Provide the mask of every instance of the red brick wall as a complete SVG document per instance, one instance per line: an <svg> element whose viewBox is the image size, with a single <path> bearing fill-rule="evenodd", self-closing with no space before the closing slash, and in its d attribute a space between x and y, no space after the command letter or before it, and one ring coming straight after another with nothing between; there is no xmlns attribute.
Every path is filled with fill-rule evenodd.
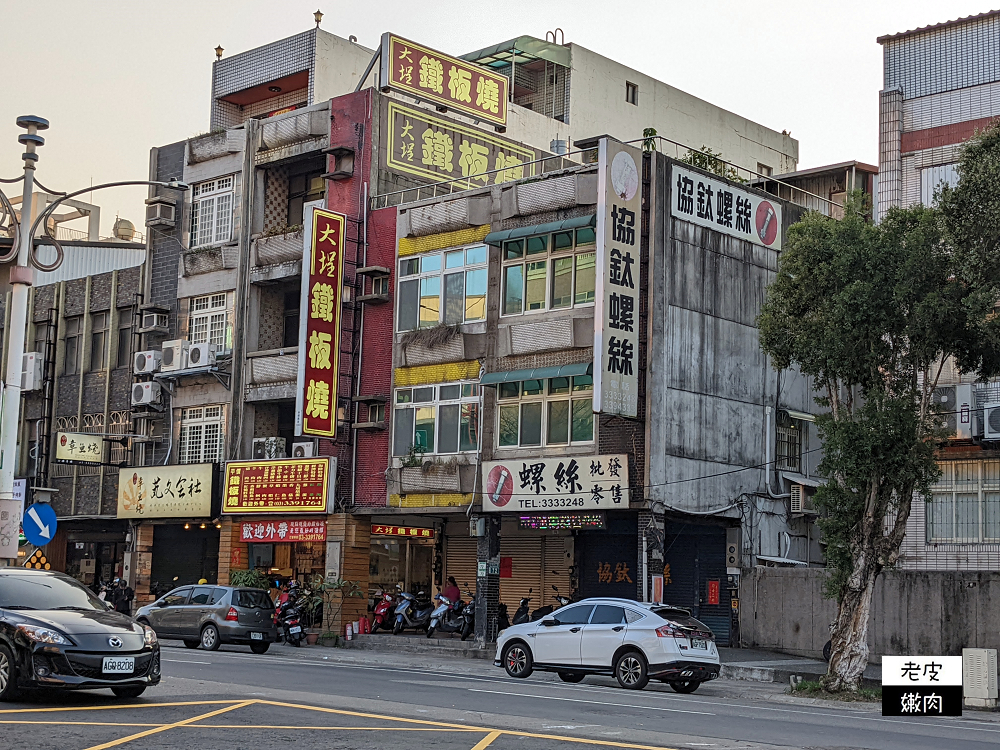
<svg viewBox="0 0 1000 750"><path fill-rule="evenodd" d="M981 132L993 123L1000 119L988 117L968 121L903 133L901 137L901 153L909 153L920 150L960 143L974 136L977 131Z"/></svg>

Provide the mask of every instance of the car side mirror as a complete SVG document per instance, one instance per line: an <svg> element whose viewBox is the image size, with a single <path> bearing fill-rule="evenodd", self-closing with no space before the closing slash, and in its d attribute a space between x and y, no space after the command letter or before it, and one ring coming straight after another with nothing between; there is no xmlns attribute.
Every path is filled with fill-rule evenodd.
<svg viewBox="0 0 1000 750"><path fill-rule="evenodd" d="M166 601L162 599L155 602L155 606L160 607L162 607L161 608L166 606Z"/></svg>
<svg viewBox="0 0 1000 750"><path fill-rule="evenodd" d="M549 619L543 619L541 622L542 625L548 627L555 626L559 624L558 620L554 618Z"/></svg>

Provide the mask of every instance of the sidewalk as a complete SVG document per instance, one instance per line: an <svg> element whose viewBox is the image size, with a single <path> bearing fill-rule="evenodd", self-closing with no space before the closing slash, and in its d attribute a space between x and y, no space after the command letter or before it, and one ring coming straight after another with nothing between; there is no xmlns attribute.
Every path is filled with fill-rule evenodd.
<svg viewBox="0 0 1000 750"><path fill-rule="evenodd" d="M818 680L827 670L826 662L763 650L719 647L722 665L721 678L757 682L788 684L790 676L797 675L808 681ZM347 649L385 653L401 653L453 658L457 657L492 661L495 655L495 644L489 644L486 649L478 649L472 639L463 642L456 636L448 634L427 638L421 633L403 633L395 636L381 633L373 635L358 635L351 641L341 643ZM866 687L881 687L881 665L869 665L865 672L864 682Z"/></svg>

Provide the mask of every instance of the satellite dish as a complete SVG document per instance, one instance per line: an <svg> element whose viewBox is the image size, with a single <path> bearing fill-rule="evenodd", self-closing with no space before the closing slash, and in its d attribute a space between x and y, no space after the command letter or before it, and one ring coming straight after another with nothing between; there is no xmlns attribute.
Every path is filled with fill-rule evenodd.
<svg viewBox="0 0 1000 750"><path fill-rule="evenodd" d="M135 234L135 226L128 219L118 218L113 225L113 234L117 239L128 242L134 238Z"/></svg>

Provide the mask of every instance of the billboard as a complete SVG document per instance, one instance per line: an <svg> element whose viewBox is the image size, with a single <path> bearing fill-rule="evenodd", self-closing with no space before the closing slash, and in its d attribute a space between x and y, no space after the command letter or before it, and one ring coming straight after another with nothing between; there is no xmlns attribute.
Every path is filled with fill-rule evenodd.
<svg viewBox="0 0 1000 750"><path fill-rule="evenodd" d="M213 464L187 464L129 468L121 468L119 475L117 518L194 518L211 516L212 482Z"/></svg>
<svg viewBox="0 0 1000 750"><path fill-rule="evenodd" d="M101 434L74 433L57 432L55 460L62 463L102 464L104 451L104 440Z"/></svg>
<svg viewBox="0 0 1000 750"><path fill-rule="evenodd" d="M484 512L583 511L617 509L628 509L629 497L627 456L623 454L516 459L483 463L483 508Z"/></svg>
<svg viewBox="0 0 1000 750"><path fill-rule="evenodd" d="M222 508L223 513L326 513L331 472L331 463L335 468L335 464L330 458L310 458L228 462L226 466L225 485Z"/></svg>

